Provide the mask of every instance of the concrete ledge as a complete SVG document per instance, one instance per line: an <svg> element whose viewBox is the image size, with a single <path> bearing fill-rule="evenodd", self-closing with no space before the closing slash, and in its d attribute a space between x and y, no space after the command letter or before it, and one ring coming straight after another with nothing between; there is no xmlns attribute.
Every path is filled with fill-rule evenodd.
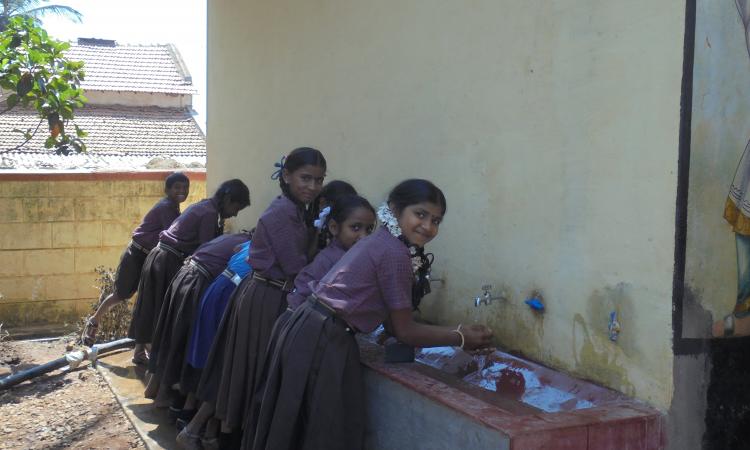
<svg viewBox="0 0 750 450"><path fill-rule="evenodd" d="M175 441L176 435L176 430L174 426L168 419L166 409L153 407L153 401L143 397L144 385L144 369L140 366L136 366L131 362L132 349L103 357L98 361L97 368L104 378L136 430L144 441L149 450L178 448Z"/></svg>

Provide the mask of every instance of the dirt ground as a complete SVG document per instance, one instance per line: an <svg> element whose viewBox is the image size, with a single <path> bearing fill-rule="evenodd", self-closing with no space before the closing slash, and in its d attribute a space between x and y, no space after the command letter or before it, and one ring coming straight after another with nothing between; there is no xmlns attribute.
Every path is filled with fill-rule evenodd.
<svg viewBox="0 0 750 450"><path fill-rule="evenodd" d="M123 412L102 376L86 362L83 368L68 372L59 370L24 383L6 391L0 391L0 449L146 449L144 444ZM0 377L50 361L65 355L66 343L63 339L49 342L0 341Z"/></svg>

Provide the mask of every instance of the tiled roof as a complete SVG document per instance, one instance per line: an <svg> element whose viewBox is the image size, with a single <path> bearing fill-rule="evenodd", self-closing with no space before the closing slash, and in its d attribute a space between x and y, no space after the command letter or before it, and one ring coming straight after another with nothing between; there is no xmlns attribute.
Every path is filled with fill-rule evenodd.
<svg viewBox="0 0 750 450"><path fill-rule="evenodd" d="M43 145L48 135L47 125L45 120L34 139L20 149L7 153L1 152L21 143L24 137L12 131L15 127L22 130L35 128L39 122L38 115L27 110L13 110L0 116L0 168L30 169L39 168L59 169L82 168L102 168L113 169L142 167L154 157L170 157L184 164L194 162L205 165L206 151L205 138L189 112L182 109L149 107L103 106L87 106L76 112L75 123L89 134L84 140L88 148L88 155L56 156L52 150L45 149Z"/></svg>
<svg viewBox="0 0 750 450"><path fill-rule="evenodd" d="M85 62L84 70L86 75L82 87L86 90L120 91L181 94L195 94L196 91L176 49L170 45L86 45L87 40L81 40L79 44L71 43L71 47L64 54L71 60L80 60Z"/></svg>

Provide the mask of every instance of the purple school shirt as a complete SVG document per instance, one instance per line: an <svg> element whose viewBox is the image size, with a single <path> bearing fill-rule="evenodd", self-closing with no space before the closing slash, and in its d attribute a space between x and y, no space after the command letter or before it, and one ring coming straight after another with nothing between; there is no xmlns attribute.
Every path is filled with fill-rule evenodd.
<svg viewBox="0 0 750 450"><path fill-rule="evenodd" d="M173 222L169 228L161 232L158 240L187 254L194 252L200 245L209 241L222 234L223 231L219 224L219 207L214 199L204 199L190 206Z"/></svg>
<svg viewBox="0 0 750 450"><path fill-rule="evenodd" d="M192 258L202 265L210 274L211 281L224 271L229 260L235 252L236 247L249 240L249 235L245 233L237 233L223 235L203 244L193 253Z"/></svg>
<svg viewBox="0 0 750 450"><path fill-rule="evenodd" d="M302 211L294 202L285 196L278 196L260 216L254 235L248 259L250 265L260 276L280 280L292 279L307 265L308 229L304 223Z"/></svg>
<svg viewBox="0 0 750 450"><path fill-rule="evenodd" d="M159 239L159 233L167 229L180 214L179 204L165 197L156 203L145 216L141 224L132 232L132 240L149 251L155 247Z"/></svg>
<svg viewBox="0 0 750 450"><path fill-rule="evenodd" d="M405 244L390 234L386 227L381 227L371 235L360 240L349 250L313 288L314 294L337 311L342 319L362 332L367 333L372 332L387 319L390 311L412 309L411 296L414 279L409 252Z"/></svg>
<svg viewBox="0 0 750 450"><path fill-rule="evenodd" d="M293 309L303 303L312 292L312 284L320 280L341 258L346 252L338 239L334 239L331 243L318 253L312 263L305 266L295 279L295 290L287 296L288 306Z"/></svg>

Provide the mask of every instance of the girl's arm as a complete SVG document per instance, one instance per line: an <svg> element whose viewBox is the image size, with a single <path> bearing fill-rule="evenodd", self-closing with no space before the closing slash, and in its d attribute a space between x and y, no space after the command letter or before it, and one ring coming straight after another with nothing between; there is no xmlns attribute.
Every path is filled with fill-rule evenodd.
<svg viewBox="0 0 750 450"><path fill-rule="evenodd" d="M402 342L415 347L461 346L462 342L460 334L456 332L454 328L417 323L413 319L411 310L407 309L390 311L390 321L392 330L396 338ZM472 350L491 346L492 333L490 329L483 325L472 325L467 327L462 326L459 331L464 335L463 349Z"/></svg>

